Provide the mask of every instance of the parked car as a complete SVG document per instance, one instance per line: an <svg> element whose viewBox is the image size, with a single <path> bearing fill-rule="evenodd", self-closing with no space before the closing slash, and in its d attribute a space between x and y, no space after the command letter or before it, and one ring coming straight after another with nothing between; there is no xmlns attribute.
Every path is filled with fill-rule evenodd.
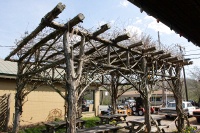
<svg viewBox="0 0 200 133"><path fill-rule="evenodd" d="M144 107L140 107L134 106L132 108L133 115L138 114L139 116L143 116L145 112L145 111ZM150 107L150 112L152 115L155 111L156 110L152 107Z"/></svg>
<svg viewBox="0 0 200 133"><path fill-rule="evenodd" d="M127 105L131 107L135 105L136 103L137 102L133 99L129 99L131 100L126 100L125 103L125 105Z"/></svg>
<svg viewBox="0 0 200 133"><path fill-rule="evenodd" d="M145 111L144 107L144 103L142 102L144 102L142 98L140 97L135 98L136 100L136 102L134 106L132 106L132 114L134 115L138 114L140 116L144 115ZM153 114L155 111L153 107L150 107L150 112Z"/></svg>
<svg viewBox="0 0 200 133"><path fill-rule="evenodd" d="M118 104L117 107L119 109L125 109L127 105L123 104Z"/></svg>
<svg viewBox="0 0 200 133"><path fill-rule="evenodd" d="M82 105L82 112L84 112L89 111L89 107L85 106L87 105Z"/></svg>
<svg viewBox="0 0 200 133"><path fill-rule="evenodd" d="M193 111L193 116L196 117L197 122L200 123L200 109L197 109Z"/></svg>
<svg viewBox="0 0 200 133"><path fill-rule="evenodd" d="M159 114L165 115L167 119L169 117L173 117L177 116L176 106L176 102L174 100L173 102L169 102L167 105L167 107L161 108L160 109ZM190 103L192 102L188 102L184 101L182 103L183 109L186 115L187 114L188 116L192 116L193 114L193 112L196 108Z"/></svg>

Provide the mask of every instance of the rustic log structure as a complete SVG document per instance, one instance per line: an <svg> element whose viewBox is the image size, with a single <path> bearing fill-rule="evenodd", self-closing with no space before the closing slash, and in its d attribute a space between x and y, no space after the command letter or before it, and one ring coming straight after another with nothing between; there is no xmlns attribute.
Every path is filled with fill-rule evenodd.
<svg viewBox="0 0 200 133"><path fill-rule="evenodd" d="M10 116L10 94L5 94L2 96L0 96L0 132L7 132L8 130L8 124Z"/></svg>
<svg viewBox="0 0 200 133"><path fill-rule="evenodd" d="M171 56L171 54L163 51L157 51L155 46L150 46L146 47L142 42L135 43L131 42L129 34L122 34L113 39L100 37L100 35L111 27L107 24L100 26L102 27L92 33L81 27L77 26L84 18L84 14L79 14L65 24L60 24L52 20L57 17L57 15L66 7L60 3L44 17L38 27L29 35L22 40L18 45L6 58L6 60L18 62L18 66L17 83L15 101L15 117L13 131L15 133L18 131L20 116L22 113L23 98L28 94L24 93L26 84L33 80L37 80L49 85L54 89L66 100L68 108L67 111L67 127L66 132L71 133L76 133L76 122L78 107L77 103L86 89L93 83L100 85L110 85L111 87L110 93L113 99L113 106L116 106L116 98L131 88L138 90L145 102L145 109L147 112L145 115L145 122L147 127L147 131L150 132L151 128L150 121L150 107L149 98L154 85L165 77L165 80L181 80L177 70L175 74L170 74L169 70L191 64L191 61L184 61L176 57ZM58 91L54 85L55 82L59 82L63 84L65 89L66 94L64 95ZM46 34L47 35L42 37L38 34L45 31L44 29L50 29L51 32ZM125 85L129 85L128 89Z"/></svg>

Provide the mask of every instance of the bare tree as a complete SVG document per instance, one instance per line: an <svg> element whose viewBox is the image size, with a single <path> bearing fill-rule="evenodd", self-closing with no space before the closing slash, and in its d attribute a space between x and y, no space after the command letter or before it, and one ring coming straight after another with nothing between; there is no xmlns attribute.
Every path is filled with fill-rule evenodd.
<svg viewBox="0 0 200 133"><path fill-rule="evenodd" d="M189 92L189 96L193 98L193 100L199 101L197 102L200 103L200 68L198 67L194 67L190 72L192 79L191 78L189 83L188 81L188 85L190 89Z"/></svg>

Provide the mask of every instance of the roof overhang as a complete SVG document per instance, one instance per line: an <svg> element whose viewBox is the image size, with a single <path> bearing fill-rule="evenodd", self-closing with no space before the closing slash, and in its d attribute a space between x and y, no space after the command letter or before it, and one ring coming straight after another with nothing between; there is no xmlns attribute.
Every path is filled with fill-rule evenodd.
<svg viewBox="0 0 200 133"><path fill-rule="evenodd" d="M0 73L0 78L7 79L16 79L17 75L13 74L10 74Z"/></svg>
<svg viewBox="0 0 200 133"><path fill-rule="evenodd" d="M178 34L181 36L185 37L188 41L193 43L198 46L200 46L200 39L199 35L200 31L200 1L198 0L191 0L193 1L187 0L127 0L130 2L140 8L141 12L144 11L149 15L152 16L157 19L158 23L160 21L166 25L172 30L173 30Z"/></svg>

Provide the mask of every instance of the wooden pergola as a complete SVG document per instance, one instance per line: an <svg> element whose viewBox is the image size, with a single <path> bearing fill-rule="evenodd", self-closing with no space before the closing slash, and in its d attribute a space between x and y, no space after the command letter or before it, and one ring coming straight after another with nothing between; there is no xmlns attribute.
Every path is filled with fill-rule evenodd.
<svg viewBox="0 0 200 133"><path fill-rule="evenodd" d="M19 124L20 116L22 113L23 100L28 93L25 93L25 87L28 82L36 80L42 81L49 85L53 88L64 98L67 103L67 117L66 122L68 123L66 131L72 133L76 132L76 119L80 114L78 108L83 93L92 83L96 83L104 85L109 83L112 89L111 94L113 101L112 105L115 106L117 95L122 94L127 90L123 88L119 91L118 85L128 84L133 88L139 91L145 102L145 122L149 133L151 131L151 127L150 123L151 119L149 98L151 93L152 87L156 82L163 81L167 81L172 87L177 98L177 107L181 110L182 108L182 99L180 83L180 71L183 66L191 64L191 62L172 55L161 50L157 50L156 46L151 46L147 45L142 42L133 42L130 38L130 34L121 34L113 38L109 38L104 32L111 28L108 24L103 25L95 31L91 32L77 25L84 20L84 14L79 14L64 24L53 21L64 9L65 5L59 3L55 8L43 17L38 27L21 41L19 43L15 49L7 56L5 60L14 61L18 63L17 83L15 101L15 120L13 130L13 132L17 132ZM66 94L64 95L56 89L54 83L59 82L65 85ZM184 114L180 111L179 116L181 119ZM33 90L37 88L37 86L33 86ZM108 78L110 82L106 82Z"/></svg>

